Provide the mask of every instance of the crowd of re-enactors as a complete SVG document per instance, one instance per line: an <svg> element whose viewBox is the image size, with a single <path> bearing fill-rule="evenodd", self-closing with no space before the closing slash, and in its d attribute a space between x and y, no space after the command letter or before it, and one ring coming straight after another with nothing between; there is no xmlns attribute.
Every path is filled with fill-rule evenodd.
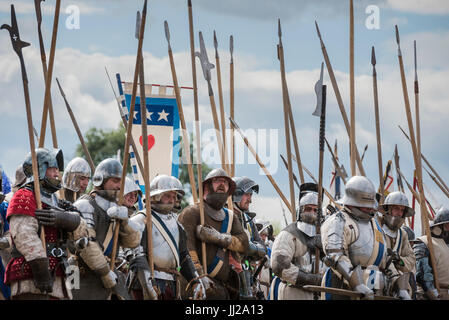
<svg viewBox="0 0 449 320"><path fill-rule="evenodd" d="M301 183L295 221L274 235L272 222L259 219L251 209L252 197L260 192L257 182L247 177L230 177L221 167L210 171L201 182L202 200L182 208L181 203L186 194L183 185L175 176L158 175L150 181L149 202L135 181L122 173L123 166L115 157L100 161L93 173L86 159L75 157L65 167L61 149L37 148L34 153L38 168L33 174L33 158L30 152L18 166L12 183L3 171L0 196L1 228L0 246L1 258L1 299L28 300L181 300L342 300L346 299L395 300L449 299L449 209L440 208L430 226L430 236L415 237L414 231L405 224L406 218L415 214L405 194L397 190L382 197L367 176L353 176L346 183L343 197L319 209L319 186L314 183Z"/></svg>

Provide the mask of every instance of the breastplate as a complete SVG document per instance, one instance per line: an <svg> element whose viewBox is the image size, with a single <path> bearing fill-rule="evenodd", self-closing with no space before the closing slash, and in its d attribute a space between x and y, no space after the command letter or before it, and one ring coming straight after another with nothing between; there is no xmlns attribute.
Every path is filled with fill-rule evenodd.
<svg viewBox="0 0 449 320"><path fill-rule="evenodd" d="M176 260L174 255L167 242L154 224L152 228L153 242L153 254L155 266L162 268L169 268L171 269L176 268ZM172 235L176 242L176 245L179 246L179 231L177 222L175 216L171 214L166 215L155 213L159 216L164 223Z"/></svg>
<svg viewBox="0 0 449 320"><path fill-rule="evenodd" d="M373 252L374 246L374 236L371 223L370 221L358 221L359 235L358 239L353 243L349 247L349 257L353 265L361 265L362 267L366 267L371 256Z"/></svg>

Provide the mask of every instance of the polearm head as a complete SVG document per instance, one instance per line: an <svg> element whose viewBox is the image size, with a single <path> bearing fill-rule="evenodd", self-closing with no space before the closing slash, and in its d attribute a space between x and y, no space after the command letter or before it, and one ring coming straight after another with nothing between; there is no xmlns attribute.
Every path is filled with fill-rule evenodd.
<svg viewBox="0 0 449 320"><path fill-rule="evenodd" d="M171 51L170 36L170 32L168 24L168 23L165 19L164 24L165 36L168 44L168 48L170 52Z"/></svg>
<svg viewBox="0 0 449 320"><path fill-rule="evenodd" d="M141 20L141 16L140 11L137 11L136 17L136 21L135 36L136 39L139 39L140 31Z"/></svg>
<svg viewBox="0 0 449 320"><path fill-rule="evenodd" d="M278 19L278 34L279 42L277 46L277 50L278 60L281 60L280 50L282 47L282 33L280 19Z"/></svg>
<svg viewBox="0 0 449 320"><path fill-rule="evenodd" d="M312 115L320 117L321 116L322 102L322 95L323 77L324 63L322 63L321 66L320 77L318 81L316 83L314 89L316 93L317 97L317 101L316 108Z"/></svg>
<svg viewBox="0 0 449 320"><path fill-rule="evenodd" d="M377 60L376 62L375 48L376 47L372 46L371 63L373 67L373 76L376 76L377 74L376 70L376 66Z"/></svg>
<svg viewBox="0 0 449 320"><path fill-rule="evenodd" d="M401 50L400 47L400 38L399 34L398 27L399 26L395 25L396 40L398 47L398 56L402 56Z"/></svg>
<svg viewBox="0 0 449 320"><path fill-rule="evenodd" d="M200 51L199 52L195 52L195 56L197 56L200 60L204 77L205 79L208 83L209 92L209 96L213 96L213 92L211 84L211 74L210 70L214 68L215 66L209 62L207 51L205 45L201 30L200 32L199 30Z"/></svg>
<svg viewBox="0 0 449 320"><path fill-rule="evenodd" d="M188 7L192 7L192 5L191 0L188 0Z"/></svg>
<svg viewBox="0 0 449 320"><path fill-rule="evenodd" d="M298 188L300 188L300 185L297 178L295 174L293 172L292 177L293 175L293 179ZM285 158L284 158L282 154L280 154L280 156L284 164L288 171L288 164Z"/></svg>
<svg viewBox="0 0 449 320"><path fill-rule="evenodd" d="M317 34L322 45L324 45L320 31L317 21L315 21L315 23Z"/></svg>
<svg viewBox="0 0 449 320"><path fill-rule="evenodd" d="M41 2L46 0L34 0L35 6L35 8L37 20L38 25L40 25L42 21L41 3Z"/></svg>
<svg viewBox="0 0 449 320"><path fill-rule="evenodd" d="M61 95L66 102L66 97L64 92L61 86L57 77L55 78L60 91ZM70 106L66 103L67 108L70 109Z"/></svg>
<svg viewBox="0 0 449 320"><path fill-rule="evenodd" d="M214 29L213 36L214 40L215 56L216 59L219 59L218 48L218 43L216 35L216 31Z"/></svg>
<svg viewBox="0 0 449 320"><path fill-rule="evenodd" d="M229 117L229 119L235 129L236 128L238 130L240 130L239 126L237 124L233 118L231 117Z"/></svg>
<svg viewBox="0 0 449 320"><path fill-rule="evenodd" d="M415 76L415 93L419 93L418 79L417 70L417 55L416 40L414 40L414 58Z"/></svg>
<svg viewBox="0 0 449 320"><path fill-rule="evenodd" d="M9 31L12 44L14 50L21 59L22 57L22 48L29 46L30 46L30 43L25 42L20 39L20 37L16 16L14 6L15 5L11 4L11 25L3 24L0 28L1 29L5 29Z"/></svg>
<svg viewBox="0 0 449 320"><path fill-rule="evenodd" d="M231 58L230 63L233 63L233 56L234 44L233 37L231 34L230 39L230 54Z"/></svg>

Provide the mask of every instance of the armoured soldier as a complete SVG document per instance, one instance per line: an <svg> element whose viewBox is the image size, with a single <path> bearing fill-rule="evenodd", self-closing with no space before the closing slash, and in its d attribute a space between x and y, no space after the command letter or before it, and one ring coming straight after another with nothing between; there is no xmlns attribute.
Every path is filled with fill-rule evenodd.
<svg viewBox="0 0 449 320"><path fill-rule="evenodd" d="M206 244L206 250L207 254L206 261L208 277L204 277L207 293L207 299L238 299L239 291L239 279L233 268L242 268L234 253L246 254L248 247L248 238L237 218L232 211L224 207L228 197L234 193L235 183L226 173L223 169L219 168L211 171L203 182L204 198L205 226L200 225L200 212L198 204L186 207L180 215L179 220L185 228L187 235L187 246L198 273L203 276L201 246L203 240ZM207 280L212 279L212 284Z"/></svg>
<svg viewBox="0 0 449 320"><path fill-rule="evenodd" d="M43 210L38 210L36 204L32 170L31 152L26 158L23 164L23 170L29 181L14 194L8 207L7 216L13 241L12 258L6 269L5 282L11 286L11 299L66 299L71 298L70 289L65 286L65 276L66 242L70 232L78 232L84 226L78 213L63 210L58 207L58 203L54 193L61 188L59 178L59 171L63 170L63 162L62 151L40 148L36 150L42 206ZM39 236L42 227L44 227L46 248L44 248Z"/></svg>
<svg viewBox="0 0 449 320"><path fill-rule="evenodd" d="M449 209L443 207L438 211L430 228L433 247L435 255L435 261L440 289L440 292L435 288L433 270L430 260L430 253L428 247L427 236L425 235L417 238L417 242L413 247L416 258L416 277L417 283L423 288L425 298L432 300L440 299L445 300L449 300L448 288L449 290Z"/></svg>
<svg viewBox="0 0 449 320"><path fill-rule="evenodd" d="M84 195L74 203L87 223L87 230L82 234L78 234L75 238L75 251L80 269L80 288L74 291L74 299L89 300L93 299L100 300L110 299L113 291L118 298L124 299L129 298L124 289L124 276L119 271L110 269L109 264L113 241L113 230L118 222L120 226L118 244L123 247L134 248L138 246L140 240L142 227L129 219L127 206L118 206L116 202L121 183L122 166L116 159L108 158L98 164L93 177L94 190L89 195Z"/></svg>
<svg viewBox="0 0 449 320"><path fill-rule="evenodd" d="M323 248L326 255L324 261L329 268L323 278L323 286L328 287L351 289L363 294L365 298L374 299L374 292L383 295L383 290L385 286L385 278L381 270L385 269L386 263L386 240L382 228L374 217L374 213L377 209L376 192L373 183L364 176L354 176L346 182L344 197L338 201L344 206L343 210L329 216L323 224L321 230ZM321 298L330 299L341 299L345 297L327 294Z"/></svg>
<svg viewBox="0 0 449 320"><path fill-rule="evenodd" d="M130 271L128 282L135 299L139 300L143 299L174 300L180 298L180 291L179 278L181 274L192 287L194 299L205 299L205 289L190 257L187 247L187 237L184 229L178 221L175 208L184 194L181 183L177 178L166 175L159 175L153 179L150 185L152 224L153 253L154 269L154 280L152 280L147 258L148 253L147 236L146 229L143 234L141 244L134 250L134 254L130 264ZM146 213L144 209L131 218L144 225L146 218Z"/></svg>
<svg viewBox="0 0 449 320"><path fill-rule="evenodd" d="M316 248L320 249L321 254L321 236L316 234L316 222L318 218L318 194L311 189L317 190L316 185L308 183L302 185L299 202L299 208L297 216L297 221L289 225L277 235L273 245L271 257L271 265L273 272L276 276L271 283L270 292L270 300L306 300L313 299L313 293L303 290L301 286L308 285L320 285L322 278L322 273L314 274L315 264ZM304 186L309 187L315 187L304 191Z"/></svg>
<svg viewBox="0 0 449 320"><path fill-rule="evenodd" d="M270 284L273 278L271 266L271 253L273 244L275 239L273 233L274 232L272 224L268 221L257 219L256 220L255 224L258 230L260 237L267 249L266 259L259 260L258 270L263 263L260 273L257 277L265 299L268 299Z"/></svg>
<svg viewBox="0 0 449 320"><path fill-rule="evenodd" d="M8 263L11 257L10 255L11 241L9 230L9 225L6 219L6 215L9 202L5 200L5 196L4 192L2 174L2 170L0 167L0 278L0 300L10 299L10 288L4 283L5 267Z"/></svg>
<svg viewBox="0 0 449 320"><path fill-rule="evenodd" d="M80 196L84 194L89 183L91 176L91 170L89 165L87 161L80 157L76 157L70 161L65 169L62 179L62 183L64 190L64 196L66 200L72 203L76 201Z"/></svg>
<svg viewBox="0 0 449 320"><path fill-rule="evenodd" d="M409 242L407 231L402 228L406 217L412 217L416 212L410 207L407 198L405 194L399 191L395 191L390 193L386 198L382 206L384 210L382 219L383 229L386 236L387 264L391 273L388 275L389 281L392 284L391 289L396 288L400 298L405 299L410 299L413 294L407 293L407 284L411 280L414 284L414 276L416 259L412 248Z"/></svg>
<svg viewBox="0 0 449 320"><path fill-rule="evenodd" d="M253 275L256 269L256 262L264 258L267 252L266 248L260 236L253 220L257 214L249 211L249 206L251 202L253 192L259 193L259 185L252 180L246 177L235 177L231 179L236 183L236 187L232 197L234 205L234 212L238 218L246 234L248 235L249 243L248 251L242 259L242 272L239 273L240 281L240 299L254 299L260 291L259 298L261 298L263 294L258 286L258 283L253 283Z"/></svg>

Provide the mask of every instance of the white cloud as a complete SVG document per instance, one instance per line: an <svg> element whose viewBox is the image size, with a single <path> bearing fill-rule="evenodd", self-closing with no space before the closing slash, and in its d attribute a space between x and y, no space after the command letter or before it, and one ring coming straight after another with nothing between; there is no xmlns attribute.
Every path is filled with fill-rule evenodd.
<svg viewBox="0 0 449 320"><path fill-rule="evenodd" d="M77 6L79 9L81 14L100 14L105 12L104 8L95 7L78 1L79 2L74 2L61 4L60 13L61 14L67 13L66 12L67 7L72 6ZM35 14L35 8L34 1L17 1L13 2L16 15L21 14ZM43 15L54 15L55 11L55 5L51 4L47 4L46 2L41 2L41 10ZM5 1L0 3L0 12L10 13L11 8L11 4Z"/></svg>
<svg viewBox="0 0 449 320"><path fill-rule="evenodd" d="M427 14L444 15L449 13L449 2L445 0L387 0L387 5L393 9L401 11L422 14Z"/></svg>

